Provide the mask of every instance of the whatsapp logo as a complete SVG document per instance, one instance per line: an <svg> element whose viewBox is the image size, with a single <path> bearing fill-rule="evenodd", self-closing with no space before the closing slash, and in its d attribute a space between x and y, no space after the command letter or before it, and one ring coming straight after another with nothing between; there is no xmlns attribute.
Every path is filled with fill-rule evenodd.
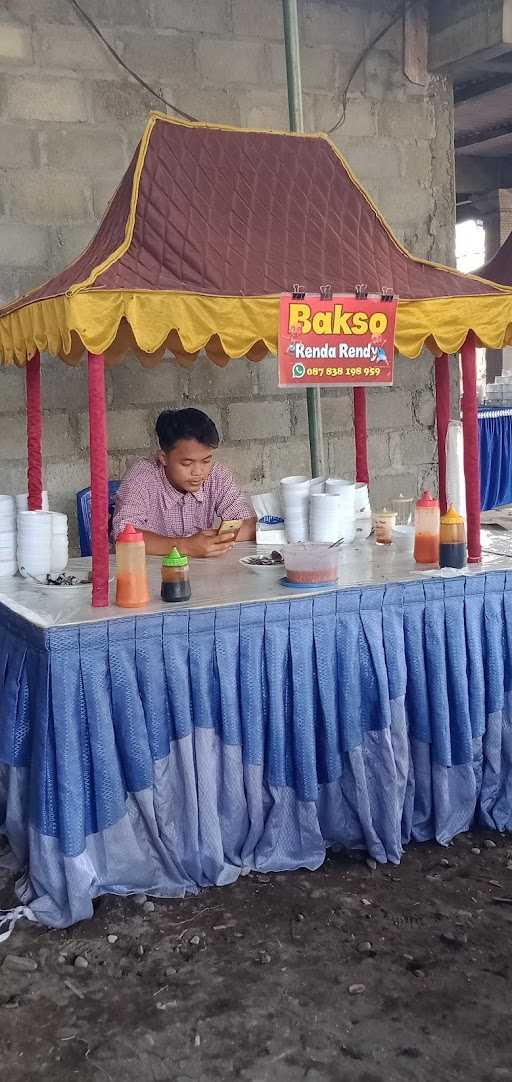
<svg viewBox="0 0 512 1082"><path fill-rule="evenodd" d="M292 374L293 378L300 379L304 377L305 373L305 366L300 362L294 364L292 370Z"/></svg>

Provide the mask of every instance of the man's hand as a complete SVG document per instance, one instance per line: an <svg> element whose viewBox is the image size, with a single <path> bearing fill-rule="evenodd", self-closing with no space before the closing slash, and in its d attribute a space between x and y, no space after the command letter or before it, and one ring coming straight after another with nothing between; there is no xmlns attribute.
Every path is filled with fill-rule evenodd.
<svg viewBox="0 0 512 1082"><path fill-rule="evenodd" d="M182 553L193 558L200 558L219 557L224 555L231 550L235 542L236 538L236 534L226 534L220 535L214 530L205 530L193 536L182 539L180 547Z"/></svg>

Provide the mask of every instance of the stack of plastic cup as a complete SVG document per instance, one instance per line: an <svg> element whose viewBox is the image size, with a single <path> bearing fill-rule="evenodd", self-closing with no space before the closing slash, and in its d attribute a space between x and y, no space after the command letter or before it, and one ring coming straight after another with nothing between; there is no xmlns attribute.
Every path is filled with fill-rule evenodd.
<svg viewBox="0 0 512 1082"><path fill-rule="evenodd" d="M54 574L61 574L65 569L68 562L68 520L67 515L56 512L51 512L52 543L51 546L51 564L50 571Z"/></svg>
<svg viewBox="0 0 512 1082"><path fill-rule="evenodd" d="M309 498L311 482L306 476L291 476L283 479L280 484L280 494L286 533L288 543L304 542L308 540L309 524Z"/></svg>
<svg viewBox="0 0 512 1082"><path fill-rule="evenodd" d="M310 498L309 539L314 544L330 544L345 538L345 527L343 515L343 506L340 499L336 494L318 493L313 493Z"/></svg>
<svg viewBox="0 0 512 1082"><path fill-rule="evenodd" d="M356 536L358 540L363 540L369 537L372 531L372 515L369 497L368 485L363 483L356 483L355 488L355 508L356 530Z"/></svg>
<svg viewBox="0 0 512 1082"><path fill-rule="evenodd" d="M51 570L52 560L52 516L50 512L44 511L20 511L17 517L17 560L20 573L25 577L31 577L44 580Z"/></svg>
<svg viewBox="0 0 512 1082"><path fill-rule="evenodd" d="M0 495L0 578L16 575L17 570L16 547L16 514L14 497L7 495Z"/></svg>

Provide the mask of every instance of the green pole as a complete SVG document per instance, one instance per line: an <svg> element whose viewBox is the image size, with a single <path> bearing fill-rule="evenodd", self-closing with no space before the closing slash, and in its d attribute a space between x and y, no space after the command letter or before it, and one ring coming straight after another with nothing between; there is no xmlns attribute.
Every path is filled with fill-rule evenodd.
<svg viewBox="0 0 512 1082"><path fill-rule="evenodd" d="M304 131L304 123L301 74L299 32L297 0L283 0L284 37L286 58L288 100L290 131ZM320 391L319 387L307 388L307 404L312 477L322 475L325 471Z"/></svg>

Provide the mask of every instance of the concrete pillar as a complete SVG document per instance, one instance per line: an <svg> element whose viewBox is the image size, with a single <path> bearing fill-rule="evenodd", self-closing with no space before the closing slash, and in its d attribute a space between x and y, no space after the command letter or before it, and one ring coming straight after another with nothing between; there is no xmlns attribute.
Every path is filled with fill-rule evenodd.
<svg viewBox="0 0 512 1082"><path fill-rule="evenodd" d="M486 235L486 261L490 260L504 242L512 229L512 189L500 188L488 193L483 197L479 198L478 202L481 209ZM486 382L492 382L496 376L503 372L512 370L512 348L507 347L503 350L486 350Z"/></svg>

